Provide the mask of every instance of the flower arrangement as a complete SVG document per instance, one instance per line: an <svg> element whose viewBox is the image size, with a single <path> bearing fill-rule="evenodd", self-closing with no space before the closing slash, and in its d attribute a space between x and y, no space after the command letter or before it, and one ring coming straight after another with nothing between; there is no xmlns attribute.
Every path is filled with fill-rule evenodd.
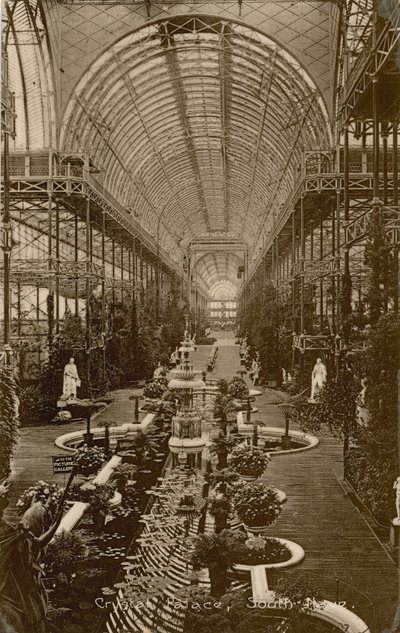
<svg viewBox="0 0 400 633"><path fill-rule="evenodd" d="M43 480L39 480L23 492L17 501L16 506L20 515L23 515L33 502L40 501L44 504L46 504L50 512L54 512L60 501L62 496L63 490L58 484L54 483L50 484Z"/></svg>
<svg viewBox="0 0 400 633"><path fill-rule="evenodd" d="M88 447L86 445L79 449L76 457L75 464L77 468L77 472L82 475L87 476L97 473L106 460L106 456L103 448L97 447L98 446Z"/></svg>
<svg viewBox="0 0 400 633"><path fill-rule="evenodd" d="M232 396L233 398L238 399L246 399L249 395L249 389L246 383L241 377L235 376L229 383L228 390L228 394Z"/></svg>
<svg viewBox="0 0 400 633"><path fill-rule="evenodd" d="M143 390L143 395L148 398L153 398L157 399L161 398L163 394L166 390L168 385L168 380L164 377L160 376L148 382L145 386Z"/></svg>
<svg viewBox="0 0 400 633"><path fill-rule="evenodd" d="M237 491L233 499L233 506L240 520L248 527L268 526L275 522L282 510L281 503L280 503L275 489L266 487L260 482L252 482Z"/></svg>
<svg viewBox="0 0 400 633"><path fill-rule="evenodd" d="M269 463L269 456L258 448L246 444L242 444L233 448L233 449L228 458L228 467L232 469L243 476L253 476L258 477L262 475Z"/></svg>
<svg viewBox="0 0 400 633"><path fill-rule="evenodd" d="M277 539L269 537L261 540L265 543L260 547L252 547L246 544L247 539L247 535L243 535L243 547L238 549L235 562L238 563L248 565L273 564L289 560L291 557L291 552L285 543Z"/></svg>

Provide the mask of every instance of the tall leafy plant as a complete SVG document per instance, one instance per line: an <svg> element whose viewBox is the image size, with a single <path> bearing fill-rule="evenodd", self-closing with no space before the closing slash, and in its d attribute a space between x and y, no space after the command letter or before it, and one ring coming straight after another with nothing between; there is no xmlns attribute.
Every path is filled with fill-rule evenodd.
<svg viewBox="0 0 400 633"><path fill-rule="evenodd" d="M10 471L10 465L19 437L19 416L17 392L17 386L13 375L13 371L11 367L6 366L1 368L0 373L0 481L8 476Z"/></svg>

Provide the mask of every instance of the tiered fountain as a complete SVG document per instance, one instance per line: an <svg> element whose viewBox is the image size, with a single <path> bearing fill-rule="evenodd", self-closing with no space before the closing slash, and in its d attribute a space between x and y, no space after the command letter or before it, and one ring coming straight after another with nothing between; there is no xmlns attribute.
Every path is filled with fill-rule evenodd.
<svg viewBox="0 0 400 633"><path fill-rule="evenodd" d="M201 459L201 452L205 445L205 441L202 437L202 419L200 414L193 404L193 394L194 390L204 389L206 385L202 380L195 376L190 355L194 348L189 337L188 328L186 328L184 339L180 348L181 356L180 365L174 372L174 377L169 381L168 388L175 390L180 393L180 407L177 413L173 418L172 423L172 434L169 442L169 446L172 454L178 454L178 463L184 463L187 461L188 455L196 455Z"/></svg>

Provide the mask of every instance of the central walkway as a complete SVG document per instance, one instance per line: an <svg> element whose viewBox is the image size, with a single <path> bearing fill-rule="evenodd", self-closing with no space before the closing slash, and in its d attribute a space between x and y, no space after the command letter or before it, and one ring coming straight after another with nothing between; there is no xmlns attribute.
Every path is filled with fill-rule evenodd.
<svg viewBox="0 0 400 633"><path fill-rule="evenodd" d="M297 569L285 573L304 573L322 588L327 599L345 601L348 608L353 610L369 624L372 633L384 633L390 631L397 603L397 570L390 558L350 499L342 480L342 445L328 434L322 434L318 447L305 452L273 456L264 478L267 483L275 485L286 492L288 499L280 516L270 531L270 535L287 538L299 543L306 552L306 559ZM53 480L51 456L62 452L54 446L55 437L64 433L83 428L84 422L76 424L23 429L13 468L11 495L7 518L17 520L14 504L21 491L37 479ZM233 337L221 331L218 335L218 356L214 371L206 373L210 379L231 378L240 369L239 350ZM101 418L113 419L117 425L134 419L134 403L129 398L135 391L127 389L113 393L115 401L92 422L94 427ZM279 393L267 388L256 400L257 412L254 419L264 421L268 426L283 427L282 413L274 404L279 401ZM194 367L205 370L211 346L199 346L194 356ZM59 482L64 482L61 474Z"/></svg>

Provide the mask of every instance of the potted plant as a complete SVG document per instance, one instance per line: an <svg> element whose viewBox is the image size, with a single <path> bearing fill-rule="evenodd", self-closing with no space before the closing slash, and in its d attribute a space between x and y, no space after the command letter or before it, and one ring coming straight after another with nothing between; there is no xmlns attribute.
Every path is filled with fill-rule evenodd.
<svg viewBox="0 0 400 633"><path fill-rule="evenodd" d="M251 481L250 480L260 477L268 466L270 460L269 456L257 447L244 444L235 447L230 454L227 461L229 467L241 475L243 479Z"/></svg>
<svg viewBox="0 0 400 633"><path fill-rule="evenodd" d="M214 419L216 419L224 435L225 435L227 431L227 427L230 422L234 422L236 418L236 409L234 400L231 395L227 394L218 394L214 402Z"/></svg>
<svg viewBox="0 0 400 633"><path fill-rule="evenodd" d="M90 447L86 445L79 449L75 461L77 473L85 477L89 477L97 473L106 460L106 456L104 451L102 448L94 446Z"/></svg>
<svg viewBox="0 0 400 633"><path fill-rule="evenodd" d="M126 488L129 482L136 478L138 469L134 466L130 464L122 463L117 466L114 470L111 476L110 480L112 483L116 482L117 490L122 496L124 499L126 492Z"/></svg>
<svg viewBox="0 0 400 633"><path fill-rule="evenodd" d="M228 390L228 394L233 398L237 400L245 400L249 395L249 389L246 383L243 378L236 376L229 382Z"/></svg>
<svg viewBox="0 0 400 633"><path fill-rule="evenodd" d="M146 383L146 384L143 390L144 397L151 399L157 399L161 398L163 394L166 390L168 386L168 381L163 377L158 377Z"/></svg>
<svg viewBox="0 0 400 633"><path fill-rule="evenodd" d="M207 567L208 568L211 587L210 592L213 597L218 598L226 593L229 586L228 573L229 568L233 566L236 556L237 547L240 546L239 538L236 531L224 530L218 534L202 534L195 538L193 553L191 559L194 571Z"/></svg>
<svg viewBox="0 0 400 633"><path fill-rule="evenodd" d="M277 519L282 510L282 507L275 489L266 487L260 482L252 482L237 490L233 498L233 506L239 518L243 523L248 531L262 532Z"/></svg>
<svg viewBox="0 0 400 633"><path fill-rule="evenodd" d="M209 500L208 509L210 515L214 517L215 523L215 532L219 533L227 527L227 522L229 515L231 511L231 505L229 500L226 496L220 493L213 497Z"/></svg>
<svg viewBox="0 0 400 633"><path fill-rule="evenodd" d="M217 493L222 493L229 498L231 497L240 480L240 476L237 472L229 468L225 468L220 470L209 472L205 474L205 479L210 485L213 490Z"/></svg>
<svg viewBox="0 0 400 633"><path fill-rule="evenodd" d="M236 438L228 437L222 432L219 432L218 436L213 439L212 443L209 448L209 453L217 455L218 461L217 467L219 471L227 467L227 461L229 453L236 444Z"/></svg>
<svg viewBox="0 0 400 633"><path fill-rule="evenodd" d="M88 512L92 519L94 531L97 533L101 532L104 526L106 517L109 510L109 505L110 499L115 495L115 487L109 484L96 484L88 483L83 486L79 484L71 486L69 498L74 501L80 501L89 504Z"/></svg>
<svg viewBox="0 0 400 633"><path fill-rule="evenodd" d="M55 511L59 504L62 497L63 489L56 483L50 484L42 480L38 480L35 484L26 489L21 495L16 504L19 515L22 515L36 502L40 501L44 505L46 505L47 511L53 516Z"/></svg>

